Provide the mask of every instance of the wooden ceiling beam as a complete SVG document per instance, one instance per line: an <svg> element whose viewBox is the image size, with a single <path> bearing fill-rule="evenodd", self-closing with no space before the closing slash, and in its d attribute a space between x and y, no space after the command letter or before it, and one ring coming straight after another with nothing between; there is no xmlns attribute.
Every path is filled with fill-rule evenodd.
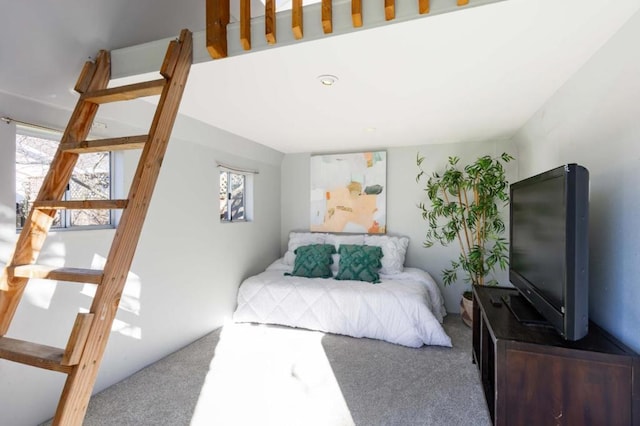
<svg viewBox="0 0 640 426"><path fill-rule="evenodd" d="M329 34L333 32L332 9L332 0L322 0L322 6L321 17L323 30L324 34Z"/></svg>
<svg viewBox="0 0 640 426"><path fill-rule="evenodd" d="M418 0L419 8L419 13L421 14L425 14L429 13L430 9L430 5L429 0Z"/></svg>
<svg viewBox="0 0 640 426"><path fill-rule="evenodd" d="M265 0L265 36L267 43L272 45L276 43L276 15L275 0Z"/></svg>
<svg viewBox="0 0 640 426"><path fill-rule="evenodd" d="M227 40L227 28L230 18L229 0L206 0L206 46L209 53L213 59L217 59L227 57L228 53Z"/></svg>
<svg viewBox="0 0 640 426"><path fill-rule="evenodd" d="M387 21L395 19L395 0L385 0L385 20Z"/></svg>
<svg viewBox="0 0 640 426"><path fill-rule="evenodd" d="M353 27L362 27L363 23L362 16L362 0L352 0L351 6L352 8L352 17Z"/></svg>
<svg viewBox="0 0 640 426"><path fill-rule="evenodd" d="M295 39L299 40L303 38L303 21L302 0L292 0L292 31Z"/></svg>

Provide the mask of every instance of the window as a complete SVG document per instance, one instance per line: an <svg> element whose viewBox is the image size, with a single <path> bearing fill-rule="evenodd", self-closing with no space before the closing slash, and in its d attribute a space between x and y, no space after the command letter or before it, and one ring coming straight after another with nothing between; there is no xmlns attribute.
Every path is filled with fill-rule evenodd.
<svg viewBox="0 0 640 426"><path fill-rule="evenodd" d="M246 208L246 185L247 175L236 173L229 171L220 171L220 219L222 222L247 221Z"/></svg>
<svg viewBox="0 0 640 426"><path fill-rule="evenodd" d="M31 205L37 196L58 146L59 140L55 136L26 131L16 134L16 228L22 228L30 211ZM80 154L63 198L65 200L87 200L110 199L112 190L111 173L111 156L109 152ZM55 216L52 228L67 228L110 227L114 221L111 210L59 210Z"/></svg>

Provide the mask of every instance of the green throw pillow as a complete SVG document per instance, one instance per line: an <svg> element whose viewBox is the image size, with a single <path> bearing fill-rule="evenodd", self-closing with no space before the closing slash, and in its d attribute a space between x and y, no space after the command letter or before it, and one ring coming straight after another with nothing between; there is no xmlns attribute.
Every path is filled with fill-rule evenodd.
<svg viewBox="0 0 640 426"><path fill-rule="evenodd" d="M380 279L378 271L381 267L381 258L383 257L382 248L378 246L356 245L340 245L339 250L340 259L338 273L335 278L338 280L353 280L364 281L374 283L379 283Z"/></svg>
<svg viewBox="0 0 640 426"><path fill-rule="evenodd" d="M298 247L295 251L295 260L293 270L291 274L285 272L285 275L290 275L311 278L328 278L332 277L332 273L330 266L333 262L332 256L336 251L334 245L330 244L314 244Z"/></svg>

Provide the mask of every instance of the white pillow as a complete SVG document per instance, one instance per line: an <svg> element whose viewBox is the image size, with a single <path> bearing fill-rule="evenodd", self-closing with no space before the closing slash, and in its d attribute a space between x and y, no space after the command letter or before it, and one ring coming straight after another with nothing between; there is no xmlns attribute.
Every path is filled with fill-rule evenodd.
<svg viewBox="0 0 640 426"><path fill-rule="evenodd" d="M382 266L379 273L389 275L403 272L406 253L409 242L409 237L397 237L378 235L364 235L364 244L368 245L379 246L382 248L383 256L381 260Z"/></svg>
<svg viewBox="0 0 640 426"><path fill-rule="evenodd" d="M334 245L337 252L339 249L340 244L364 245L364 234L356 235L345 235L327 234L327 237L325 243ZM331 269L335 277L339 269L339 254L332 254L333 262Z"/></svg>
<svg viewBox="0 0 640 426"><path fill-rule="evenodd" d="M333 244L338 251L340 244L364 245L364 238L365 238L363 234L357 235L345 235L327 234L325 242L327 244Z"/></svg>
<svg viewBox="0 0 640 426"><path fill-rule="evenodd" d="M298 247L313 244L324 244L328 234L322 233L300 232L290 232L288 244L288 249L284 256L283 263L290 265L294 265L295 261L295 251Z"/></svg>

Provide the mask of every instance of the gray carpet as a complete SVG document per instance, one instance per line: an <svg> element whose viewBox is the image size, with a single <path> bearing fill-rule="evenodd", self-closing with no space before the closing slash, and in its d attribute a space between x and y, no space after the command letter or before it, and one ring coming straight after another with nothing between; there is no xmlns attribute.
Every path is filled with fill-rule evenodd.
<svg viewBox="0 0 640 426"><path fill-rule="evenodd" d="M209 424L242 425L246 424L407 425L490 425L489 418L476 367L471 361L471 332L462 322L459 315L448 315L443 326L453 340L453 348L429 347L414 349L369 339L358 339L282 327L255 327L235 334L219 329L188 346L96 395L91 399L84 425L182 425ZM269 377L284 368L289 381L283 385L272 384ZM276 355L270 347L273 341L283 351ZM230 381L218 389L211 388L225 380ZM277 340L292 336L293 340L286 343ZM226 410L227 417L214 417ZM228 362L234 358L237 362L235 367ZM275 330L278 334L273 337L267 333ZM247 333L262 333L256 338ZM300 349L300 345L308 345L308 349ZM290 385L294 379L297 384L295 388ZM315 358L315 365L306 358Z"/></svg>

